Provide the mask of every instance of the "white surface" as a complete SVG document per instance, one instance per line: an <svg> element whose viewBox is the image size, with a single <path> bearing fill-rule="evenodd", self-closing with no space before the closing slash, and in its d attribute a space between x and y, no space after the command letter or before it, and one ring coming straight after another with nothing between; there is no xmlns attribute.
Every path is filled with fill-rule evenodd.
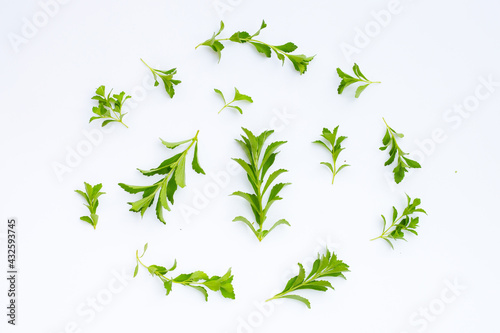
<svg viewBox="0 0 500 333"><path fill-rule="evenodd" d="M492 1L401 1L402 11L350 61L340 50L341 43L353 44L357 30L374 20L369 13L387 8L388 1L222 1L232 9L222 14L226 27L224 37L237 30L255 31L264 17L268 25L260 39L274 43L294 42L305 55L318 54L302 77L287 62L282 68L277 58L265 59L250 47L226 43L220 64L208 48L193 49L217 30L220 18L212 1L68 1L16 54L8 41L8 33L20 34L24 18L30 19L42 9L37 1L1 2L1 98L0 145L2 161L1 221L13 215L19 219L19 292L18 327L7 327L2 309L1 332L128 332L152 330L182 332L237 332L242 319L255 325L239 332L295 332L318 331L361 332L493 332L497 326L499 278L498 165L499 87L459 124L444 120L446 110L474 95L482 77L500 81L499 4ZM180 214L182 205L193 207L193 200L213 179L187 171L187 188L177 191L173 211L166 214L167 226L157 221L151 209L141 221L140 215L128 211L127 202L137 198L120 189L116 183L149 184L134 168L151 168L171 154L157 140L182 140L200 130L199 161L209 175L223 171L232 157L243 156L234 140L244 126L258 133L275 124L274 140L288 140L274 166L291 170L281 178L294 184L282 192L284 200L274 206L269 220L286 217L293 226L276 228L260 245L244 225L230 222L236 215L252 216L245 201L227 194L250 187L240 172L188 221ZM68 147L74 150L86 140L82 132L100 129L98 122L89 125L94 89L102 84L117 91L136 92L151 75L138 58L160 68L178 67L180 84L172 101L161 88L148 89L145 97L125 118L130 130L117 125L59 182L52 164L65 162ZM86 303L92 298L105 296L118 271L130 278L134 267L134 252L147 241L151 247L143 260L151 264L168 265L177 257L179 273L199 269L219 275L232 266L237 299L233 301L211 292L207 304L196 291L177 285L167 298L160 282L143 270L94 315ZM296 263L307 261L327 244L352 268L345 281L332 279L336 291L302 293L311 300L312 310L291 299L262 314L255 305L273 295L297 269ZM384 132L383 117L406 136L400 145L418 155L416 141L427 139L440 127L447 138L421 159L423 168L409 175L399 186L386 179L391 169L383 166L387 154L378 150ZM391 205L404 206L404 192L421 199L430 216L421 218L420 236L396 244L395 252L383 241L369 242L381 232L380 214L391 214ZM329 159L325 151L309 143L318 138L322 128L338 126L347 139L341 158L353 165L339 174L332 188L329 171L318 163ZM85 182L104 184L97 231L78 219L87 212L75 190ZM352 87L339 97L336 66L349 72L355 60L368 78L383 82L367 88L357 101ZM254 98L255 104L243 106L243 117L229 110L217 115L221 102L212 88L218 88L230 95L234 85ZM446 283L456 281L467 288L440 310L440 298L453 296ZM425 327L413 313L430 306L439 313ZM6 280L0 279L0 304L6 303ZM273 120L277 112L294 114L285 123ZM5 258L5 238L1 239L1 258ZM5 259L0 260L0 269L5 272Z"/></svg>

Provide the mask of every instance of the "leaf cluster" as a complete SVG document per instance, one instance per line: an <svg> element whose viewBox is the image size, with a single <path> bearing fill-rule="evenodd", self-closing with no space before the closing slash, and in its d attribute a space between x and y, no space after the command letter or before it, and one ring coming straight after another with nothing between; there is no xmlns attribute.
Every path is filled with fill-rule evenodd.
<svg viewBox="0 0 500 333"><path fill-rule="evenodd" d="M235 109L241 114L243 114L243 110L238 106L234 105L232 105L233 102L240 101L246 101L250 103L254 103L251 97L247 95L243 94L242 95L236 87L235 88L235 94L233 100L229 102L226 102L226 100L222 92L218 89L214 89L214 90L222 99L225 104L219 111L218 113L219 113L227 107Z"/></svg>
<svg viewBox="0 0 500 333"><path fill-rule="evenodd" d="M122 113L122 107L126 100L132 96L126 95L123 91L119 94L112 94L112 90L106 95L105 91L105 87L106 86L102 85L96 89L96 95L91 98L98 101L98 106L95 106L91 109L96 116L91 117L89 121L90 122L97 119L105 119L102 123L101 127L103 127L112 122L118 122L129 128L123 121L123 117L128 113Z"/></svg>
<svg viewBox="0 0 500 333"><path fill-rule="evenodd" d="M85 192L78 190L74 190L79 194L86 200L86 204L83 204L89 209L90 215L88 216L81 216L79 219L86 222L93 226L95 230L98 222L98 216L96 212L97 208L99 204L98 198L106 192L99 192L102 188L102 184L100 183L94 186L93 186L86 182L84 182L85 188Z"/></svg>
<svg viewBox="0 0 500 333"><path fill-rule="evenodd" d="M349 266L342 261L337 259L337 257L334 252L330 252L327 248L326 253L322 255L318 254L318 257L313 264L311 271L307 276L304 268L302 264L298 263L299 269L299 274L291 278L282 291L266 301L283 298L292 299L302 302L309 308L311 307L309 300L301 296L291 293L300 290L310 289L324 292L328 290L328 288L335 290L334 289L330 282L322 279L328 277L341 277L345 279L344 273L349 271Z"/></svg>
<svg viewBox="0 0 500 333"><path fill-rule="evenodd" d="M160 174L163 178L151 185L147 186L136 186L119 183L118 185L128 192L133 194L142 192L142 198L137 201L127 203L132 206L129 211L140 212L142 216L153 203L157 196L156 213L157 217L162 223L166 223L163 216L163 209L170 211L169 202L174 205L174 194L178 187L182 188L186 186L185 177L185 168L188 151L194 146L194 153L192 163L193 170L201 174L205 174L198 161L198 131L194 137L190 139L178 142L167 142L161 139L162 143L169 149L173 149L181 145L189 143L189 146L183 151L163 161L158 167L148 170L137 169L144 175L149 177Z"/></svg>
<svg viewBox="0 0 500 333"><path fill-rule="evenodd" d="M383 221L383 231L381 235L371 240L373 240L381 238L388 242L390 246L394 249L391 239L396 240L400 239L405 240L404 235L404 231L407 231L414 234L414 235L418 235L416 229L418 226L419 220L419 216L409 216L418 212L422 213L427 214L424 209L417 207L421 204L421 200L419 198L415 198L412 203L411 197L407 195L407 207L403 210L402 214L398 217L398 213L397 209L393 206L392 222L386 229L387 223L385 216L381 214Z"/></svg>
<svg viewBox="0 0 500 333"><path fill-rule="evenodd" d="M360 70L358 65L355 63L353 67L353 72L356 77L351 76L345 73L339 68L337 68L337 72L340 78L342 79L338 88L338 94L342 94L345 88L346 87L354 83L360 82L365 84L358 86L355 93L355 98L358 98L363 91L372 83L381 83L378 81L372 82L365 77Z"/></svg>
<svg viewBox="0 0 500 333"><path fill-rule="evenodd" d="M271 45L255 39L260 34L261 30L267 27L267 23L263 20L258 31L253 34L252 35L245 31L239 31L233 34L230 38L218 39L216 38L220 35L224 28L224 24L221 20L219 31L213 34L211 38L198 45L196 48L202 45L210 47L213 51L217 53L219 61L221 57L221 51L225 48L221 41L229 41L242 44L247 43L253 45L258 52L263 54L269 59L274 51L278 59L284 64L286 58L292 63L294 67L300 74L304 74L307 70L309 63L313 60L314 56L309 57L302 54L294 55L290 53L294 52L298 47L292 42L288 42L282 45Z"/></svg>
<svg viewBox="0 0 500 333"><path fill-rule="evenodd" d="M332 155L333 165L328 162L320 162L329 168L333 175L332 178L332 185L334 182L335 176L344 168L350 165L344 164L337 168L337 159L341 151L346 148L341 147L341 143L348 137L344 136L339 136L337 139L337 134L339 126L330 131L326 128L323 129L322 136L326 141L318 140L314 141L313 143L319 144L326 148Z"/></svg>
<svg viewBox="0 0 500 333"><path fill-rule="evenodd" d="M140 59L150 70L153 74L155 81L154 85L155 87L159 85L159 83L158 78L159 78L163 81L165 90L170 97L171 98L173 98L174 94L175 94L174 85L178 85L182 81L173 79L173 76L177 74L177 69L175 68L165 71L155 69L151 67L142 59Z"/></svg>
<svg viewBox="0 0 500 333"><path fill-rule="evenodd" d="M383 146L378 149L384 151L390 147L389 152L389 159L385 162L385 166L391 165L396 159L397 162L395 168L393 169L394 177L395 182L399 184L404 178L407 171L408 173L408 168L421 168L421 165L417 162L404 156L409 154L404 152L399 146L396 138L402 138L405 136L401 133L398 133L387 124L383 118L383 120L386 126L386 132L382 140Z"/></svg>
<svg viewBox="0 0 500 333"><path fill-rule="evenodd" d="M166 274L175 270L177 266L177 261L175 260L173 265L168 269L163 266L154 265L146 266L141 260L145 253L149 245L146 243L142 254L140 257L137 249L136 254L136 266L134 272L134 278L138 273L139 265L141 265L147 269L152 276L157 277L162 281L167 295L171 292L174 284L178 284L190 287L197 290L203 294L207 302L208 300L208 295L207 288L212 291L216 292L219 291L223 297L233 299L235 299L234 289L232 284L233 276L231 273L231 268L222 276L215 276L209 277L204 271L197 271L187 274L181 274L174 278L167 277Z"/></svg>
<svg viewBox="0 0 500 333"><path fill-rule="evenodd" d="M270 130L263 132L257 136L247 129L243 128L242 129L246 135L241 135L241 140L235 139L239 144L246 155L247 161L237 158L233 159L244 169L247 174L247 178L251 185L254 193L247 193L239 191L233 193L232 195L238 196L246 200L250 205L255 218L255 222L250 222L247 218L240 216L234 218L233 222L238 221L245 223L260 241L270 232L276 227L282 224L291 225L284 219L279 219L269 230L264 230L263 226L267 216L268 211L273 203L283 199L278 195L282 189L291 183L281 183L273 184L277 177L288 171L284 169L279 169L273 172L266 178L267 173L275 161L276 157L279 152L275 151L287 141L278 141L271 143L264 149L266 140L274 131ZM265 196L269 189L266 201Z"/></svg>

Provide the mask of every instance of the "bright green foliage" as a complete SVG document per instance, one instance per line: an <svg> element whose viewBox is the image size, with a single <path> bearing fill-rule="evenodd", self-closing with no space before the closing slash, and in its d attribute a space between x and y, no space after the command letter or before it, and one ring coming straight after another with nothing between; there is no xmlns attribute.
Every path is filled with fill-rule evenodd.
<svg viewBox="0 0 500 333"><path fill-rule="evenodd" d="M147 176L162 175L163 178L149 186L135 186L119 183L118 185L131 194L142 192L142 198L137 201L127 203L131 205L130 211L140 212L142 217L145 212L153 203L157 196L156 213L157 217L162 223L166 223L163 216L163 209L171 210L167 201L174 205L174 194L178 187L182 188L186 186L185 179L185 168L188 150L194 145L194 154L192 162L192 167L194 171L201 174L205 174L198 161L198 131L194 137L190 139L178 142L167 142L160 139L165 146L170 149L174 149L178 146L189 143L189 145L184 151L173 156L162 162L158 167L148 170L144 170L138 169L143 175Z"/></svg>
<svg viewBox="0 0 500 333"><path fill-rule="evenodd" d="M94 186L84 182L85 188L86 193L80 190L74 190L78 193L86 200L87 204L83 204L89 209L90 215L88 216L81 216L80 219L92 225L95 229L98 222L98 216L96 213L97 208L99 204L98 197L106 192L100 192L102 185L101 183Z"/></svg>
<svg viewBox="0 0 500 333"><path fill-rule="evenodd" d="M350 165L344 164L337 168L337 158L341 151L345 149L341 147L341 143L348 137L344 136L340 136L337 138L338 125L331 133L327 128L324 128L321 136L327 141L325 142L321 140L317 140L313 142L319 144L323 146L331 153L333 161L333 165L328 162L320 162L327 166L331 171L333 175L332 178L332 185L334 182L335 176L344 168Z"/></svg>
<svg viewBox="0 0 500 333"><path fill-rule="evenodd" d="M139 264L146 268L152 276L158 277L163 283L167 296L170 293L174 284L179 284L187 286L197 290L203 294L206 301L208 301L208 295L207 288L215 292L220 291L221 295L226 298L235 299L234 289L232 284L233 276L230 268L224 276L214 276L210 277L205 273L201 271L196 271L189 274L181 274L174 278L170 278L166 277L166 273L174 271L177 266L176 259L170 270L162 266L154 265L147 266L140 260L144 255L148 247L147 242L144 247L143 253L140 257L137 249L136 254L136 261L137 263L134 272L134 278L137 274L139 269Z"/></svg>
<svg viewBox="0 0 500 333"><path fill-rule="evenodd" d="M391 164L395 161L397 156L397 165L393 170L395 182L399 184L404 178L407 171L408 173L408 168L421 168L421 165L417 162L411 159L404 157L404 155L408 155L408 153L403 152L399 146L396 137L403 138L404 135L393 130L385 121L385 119L383 119L387 129L382 141L383 146L378 149L383 151L390 147L389 152L390 157L385 163L384 165L387 166Z"/></svg>
<svg viewBox="0 0 500 333"><path fill-rule="evenodd" d="M158 77L163 81L165 89L170 98L173 98L174 94L175 94L174 85L178 85L182 82L179 80L174 80L173 77L177 73L177 69L175 68L165 71L160 70L151 68L147 63L145 63L143 59L139 59L152 71L155 81L154 86L158 86L159 84Z"/></svg>
<svg viewBox="0 0 500 333"><path fill-rule="evenodd" d="M248 161L237 158L233 159L246 171L248 179L254 192L253 194L237 191L232 194L243 198L249 203L255 217L255 223L251 222L243 216L239 216L234 218L233 222L238 221L245 223L260 241L271 231L280 224L291 225L284 219L280 219L268 230L263 230L263 225L266 219L267 212L274 202L283 199L277 194L286 186L291 183L278 183L271 187L272 183L278 176L288 171L284 169L279 169L271 173L266 180L265 176L274 162L276 157L279 152L275 152L280 146L286 143L286 141L279 141L271 143L264 149L266 139L275 131L269 130L264 132L257 136L245 128L242 128L246 136L242 135L242 140L236 140L244 151ZM268 189L270 191L265 202L264 198Z"/></svg>
<svg viewBox="0 0 500 333"><path fill-rule="evenodd" d="M333 290L334 289L330 282L325 280L321 280L321 278L330 277L341 277L345 279L344 272L349 272L349 266L340 260L338 260L336 255L327 249L326 254L322 255L318 254L318 257L313 264L311 271L307 277L302 264L298 263L299 269L299 274L289 280L282 292L267 300L268 301L276 299L285 298L293 299L302 302L309 308L311 307L309 300L301 296L289 293L291 293L299 290L308 289L326 292L329 288Z"/></svg>
<svg viewBox="0 0 500 333"><path fill-rule="evenodd" d="M215 37L219 36L224 28L224 24L221 20L219 32L213 34L211 38L200 44L196 48L202 45L210 47L214 51L216 52L220 62L221 55L221 51L225 48L221 41L229 41L242 44L247 43L253 45L258 52L263 54L270 59L273 50L279 60L284 64L285 58L289 59L295 68L300 74L304 74L307 70L308 63L313 60L314 56L308 57L302 54L296 55L289 54L297 49L296 45L290 42L276 46L265 43L254 38L260 34L261 30L267 27L267 25L263 20L259 30L252 35L245 31L240 31L233 34L230 38L218 39Z"/></svg>
<svg viewBox="0 0 500 333"><path fill-rule="evenodd" d="M361 82L365 84L358 86L354 97L358 98L363 91L372 83L381 83L378 81L372 82L365 77L361 72L358 65L355 63L353 67L353 71L356 76L357 77L353 77L345 73L339 68L337 68L337 72L340 78L342 79L338 88L338 94L342 94L344 88L354 83Z"/></svg>
<svg viewBox="0 0 500 333"><path fill-rule="evenodd" d="M219 113L227 107L233 108L237 110L242 114L243 114L243 112L241 108L237 106L231 104L236 101L246 101L250 103L254 103L251 97L247 95L241 94L235 86L235 95L232 101L228 102L226 102L226 100L222 92L218 89L214 89L215 92L219 95L220 95L223 100L225 104L219 111L218 113Z"/></svg>
<svg viewBox="0 0 500 333"><path fill-rule="evenodd" d="M410 196L406 195L408 200L407 205L402 214L398 218L398 213L397 209L393 206L392 224L386 228L387 224L386 218L382 215L384 225L382 234L378 237L371 239L373 240L381 238L388 242L390 246L394 249L391 239L396 240L400 239L405 240L403 231L407 231L417 235L416 229L418 226L419 221L419 217L410 217L410 215L418 212L426 214L425 210L417 207L421 204L421 200L418 198L414 199L412 203Z"/></svg>
<svg viewBox="0 0 500 333"><path fill-rule="evenodd" d="M106 96L105 91L105 86L103 85L96 89L96 95L91 98L98 101L98 106L94 106L92 109L93 113L97 115L90 118L89 122L98 119L105 119L102 124L102 127L112 122L118 122L129 128L123 121L123 117L127 114L121 111L123 105L126 100L132 97L127 95L123 91L119 94L115 94L111 96L112 90Z"/></svg>

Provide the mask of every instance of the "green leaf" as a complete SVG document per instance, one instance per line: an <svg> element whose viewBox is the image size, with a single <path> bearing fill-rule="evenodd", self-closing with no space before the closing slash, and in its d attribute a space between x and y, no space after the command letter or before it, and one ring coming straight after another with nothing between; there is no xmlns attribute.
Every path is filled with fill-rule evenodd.
<svg viewBox="0 0 500 333"><path fill-rule="evenodd" d="M192 139L185 140L177 142L170 142L164 141L164 140L160 138L161 142L168 148L172 149L177 147L181 145L192 141Z"/></svg>
<svg viewBox="0 0 500 333"><path fill-rule="evenodd" d="M286 53L290 53L296 50L297 48L297 47L294 43L290 42L287 43L279 46L275 46L275 48L279 49L279 50L284 52Z"/></svg>
<svg viewBox="0 0 500 333"><path fill-rule="evenodd" d="M251 97L247 95L241 94L235 86L235 95L234 100L237 101L243 100L248 102L253 103L253 101Z"/></svg>
<svg viewBox="0 0 500 333"><path fill-rule="evenodd" d="M166 295L169 295L170 291L171 293L172 287L172 280L165 280L164 283L164 287L166 290Z"/></svg>
<svg viewBox="0 0 500 333"><path fill-rule="evenodd" d="M187 287L188 286L195 289L199 291L204 295L205 299L205 301L208 301L208 294L206 289L200 286L190 285L188 283Z"/></svg>
<svg viewBox="0 0 500 333"><path fill-rule="evenodd" d="M186 186L185 179L185 162L186 156L184 155L179 159L175 173L175 180L178 186L182 188Z"/></svg>
<svg viewBox="0 0 500 333"><path fill-rule="evenodd" d="M358 98L361 94L369 85L370 84L366 84L366 85L359 86L356 91L355 96L355 98Z"/></svg>
<svg viewBox="0 0 500 333"><path fill-rule="evenodd" d="M139 263L137 263L137 264L134 271L133 277L135 278L137 276L139 267Z"/></svg>
<svg viewBox="0 0 500 333"><path fill-rule="evenodd" d="M250 42L256 49L258 52L263 54L268 58L272 57L271 56L271 48L267 45L260 43L254 42Z"/></svg>
<svg viewBox="0 0 500 333"><path fill-rule="evenodd" d="M311 307L309 300L303 297L297 295L293 295L294 294L290 295L286 295L279 298L284 298L293 299L299 301L303 303L310 309Z"/></svg>
<svg viewBox="0 0 500 333"><path fill-rule="evenodd" d="M241 31L233 34L229 39L231 41L238 43L244 43L248 41L251 37L249 33L245 31Z"/></svg>
<svg viewBox="0 0 500 333"><path fill-rule="evenodd" d="M218 89L214 89L215 92L219 95L220 95L226 105L226 101L222 92Z"/></svg>
<svg viewBox="0 0 500 333"><path fill-rule="evenodd" d="M196 143L195 146L194 152L194 156L192 162L192 167L194 171L200 174L204 174L205 176L205 171L203 170L199 164L198 159L198 143Z"/></svg>
<svg viewBox="0 0 500 333"><path fill-rule="evenodd" d="M410 168L421 168L421 165L417 162L408 158L403 157L403 158L406 162Z"/></svg>

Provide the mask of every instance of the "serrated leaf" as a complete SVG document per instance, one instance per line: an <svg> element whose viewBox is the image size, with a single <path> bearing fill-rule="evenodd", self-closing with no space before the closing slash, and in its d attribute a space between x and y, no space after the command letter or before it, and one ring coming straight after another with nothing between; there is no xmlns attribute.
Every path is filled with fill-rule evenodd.
<svg viewBox="0 0 500 333"><path fill-rule="evenodd" d="M296 295L286 295L281 297L281 298L285 298L292 299L299 301L303 303L310 309L311 307L309 300L303 297Z"/></svg>

